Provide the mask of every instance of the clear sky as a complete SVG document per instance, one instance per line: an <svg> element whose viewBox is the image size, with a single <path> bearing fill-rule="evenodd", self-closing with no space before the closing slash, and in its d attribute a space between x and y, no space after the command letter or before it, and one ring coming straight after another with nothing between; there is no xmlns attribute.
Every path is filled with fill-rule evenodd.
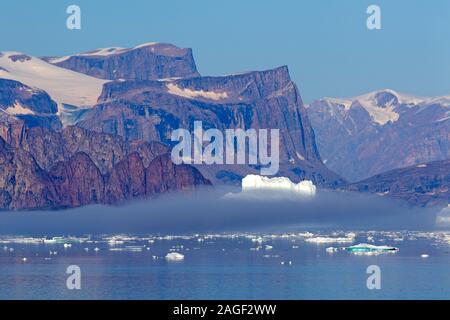
<svg viewBox="0 0 450 320"><path fill-rule="evenodd" d="M244 71L269 69L281 65L288 65L292 77L299 87L304 100L308 101L325 96L340 97L353 96L379 89L387 88L418 95L450 95L450 0L219 0L70 0L44 0L34 1L15 0L0 2L0 51L21 51L33 55L64 55L103 47L116 46L125 47L151 41L166 42L193 49L199 71L204 75L220 75ZM82 30L68 30L66 26L66 7L71 4L80 5L82 12ZM366 9L371 3L381 6L382 30L368 30L366 26Z"/></svg>

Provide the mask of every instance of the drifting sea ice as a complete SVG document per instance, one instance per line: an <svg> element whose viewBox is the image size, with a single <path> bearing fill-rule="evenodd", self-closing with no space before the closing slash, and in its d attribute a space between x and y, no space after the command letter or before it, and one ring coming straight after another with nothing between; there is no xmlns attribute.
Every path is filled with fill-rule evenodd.
<svg viewBox="0 0 450 320"><path fill-rule="evenodd" d="M395 247L382 245L383 246L379 246L363 243L355 245L354 246L346 247L345 250L356 255L375 255L385 253L394 253L398 251L399 249Z"/></svg>
<svg viewBox="0 0 450 320"><path fill-rule="evenodd" d="M165 256L166 260L171 261L180 261L184 260L184 255L177 252L170 252Z"/></svg>
<svg viewBox="0 0 450 320"><path fill-rule="evenodd" d="M324 237L326 236L310 237L305 239L306 242L313 243L321 244L322 243L350 243L354 242L356 235L355 233L349 233L344 236L346 237Z"/></svg>

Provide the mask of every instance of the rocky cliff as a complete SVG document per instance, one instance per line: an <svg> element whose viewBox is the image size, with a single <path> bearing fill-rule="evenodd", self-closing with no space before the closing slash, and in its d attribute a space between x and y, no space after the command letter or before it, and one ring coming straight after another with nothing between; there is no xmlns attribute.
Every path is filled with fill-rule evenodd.
<svg viewBox="0 0 450 320"><path fill-rule="evenodd" d="M166 147L157 142L132 141L127 144L119 137L87 131L77 127L69 127L60 132L52 131L46 128L39 127L23 130L20 135L5 135L12 144L9 144L0 136L0 209L36 209L73 207L91 204L117 204L132 200L153 197L166 192L192 192L201 186L207 186L211 183L201 175L198 170L191 166L175 166L171 161Z"/></svg>
<svg viewBox="0 0 450 320"><path fill-rule="evenodd" d="M2 113L10 116L10 119L15 118L23 120L28 127L43 126L51 128L55 130L60 129L62 126L61 122L56 114L58 110L57 105L45 91L30 87L20 82L12 80L0 78L0 112ZM3 115L3 119L7 119L5 115Z"/></svg>
<svg viewBox="0 0 450 320"><path fill-rule="evenodd" d="M323 186L332 186L342 184L343 180L329 170L323 165L315 143L314 132L311 126L298 90L290 78L287 66L271 70L220 77L198 77L161 81L117 81L106 84L99 99L99 104L85 113L77 125L86 129L121 136L126 140L141 139L148 141L159 141L168 145L173 144L170 140L172 130L184 128L192 132L194 121L202 121L204 128L216 128L223 132L227 129L280 129L280 161L282 169L279 174L288 176L294 180L308 178ZM215 182L235 176L237 180L247 173L256 171L250 167L242 168L230 166L214 170L208 167L197 167L210 179Z"/></svg>
<svg viewBox="0 0 450 320"><path fill-rule="evenodd" d="M359 192L368 192L377 194L384 197L389 197L404 200L413 205L425 206L440 205L447 205L450 201L450 160L438 161L389 171L359 182L347 186L342 189Z"/></svg>
<svg viewBox="0 0 450 320"><path fill-rule="evenodd" d="M191 49L179 48L171 44L155 43L148 43L132 48L106 48L64 57L44 57L43 59L57 66L68 69L95 77L108 80L127 79L134 79L143 80L198 76L198 74Z"/></svg>

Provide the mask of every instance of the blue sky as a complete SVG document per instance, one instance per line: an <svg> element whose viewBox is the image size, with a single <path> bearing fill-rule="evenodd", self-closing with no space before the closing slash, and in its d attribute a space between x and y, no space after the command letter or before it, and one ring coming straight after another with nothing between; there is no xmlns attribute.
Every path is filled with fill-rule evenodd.
<svg viewBox="0 0 450 320"><path fill-rule="evenodd" d="M261 70L288 64L292 77L299 87L305 101L327 96L339 97L352 96L378 89L387 88L419 95L450 95L450 1L446 0L276 0L130 0L126 1L110 0L51 0L29 1L16 0L0 3L0 51L12 50L25 52L34 55L64 55L102 47L115 46L127 47L150 41L167 42L183 47L192 47L198 68L203 75L219 75L251 70ZM75 31L66 29L66 7L71 4L80 5L82 12L82 30ZM366 27L366 9L371 3L381 6L382 20L382 30L369 31Z"/></svg>

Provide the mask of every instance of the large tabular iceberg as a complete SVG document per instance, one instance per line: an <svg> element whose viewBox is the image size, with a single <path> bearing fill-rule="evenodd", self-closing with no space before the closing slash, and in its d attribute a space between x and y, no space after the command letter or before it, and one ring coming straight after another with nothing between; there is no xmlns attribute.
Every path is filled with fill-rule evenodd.
<svg viewBox="0 0 450 320"><path fill-rule="evenodd" d="M316 192L316 186L309 180L302 181L297 184L293 183L289 178L281 177L270 178L257 175L248 175L242 179L242 192L237 194L230 193L225 196L228 198L257 198L266 199L291 198L289 199L307 198L315 196Z"/></svg>

